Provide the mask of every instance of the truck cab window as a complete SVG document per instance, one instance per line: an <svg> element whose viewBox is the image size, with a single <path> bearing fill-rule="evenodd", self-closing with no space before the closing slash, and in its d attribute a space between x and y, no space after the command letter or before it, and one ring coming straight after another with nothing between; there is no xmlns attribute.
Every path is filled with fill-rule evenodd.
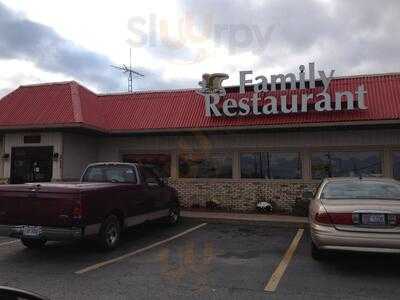
<svg viewBox="0 0 400 300"><path fill-rule="evenodd" d="M93 166L87 169L83 177L83 182L106 182L127 183L137 183L136 172L132 166L112 166L100 165L98 166Z"/></svg>

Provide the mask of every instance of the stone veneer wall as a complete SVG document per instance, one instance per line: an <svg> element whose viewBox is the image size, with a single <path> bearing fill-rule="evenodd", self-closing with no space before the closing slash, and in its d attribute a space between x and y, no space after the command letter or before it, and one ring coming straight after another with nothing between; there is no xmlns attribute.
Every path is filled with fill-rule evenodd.
<svg viewBox="0 0 400 300"><path fill-rule="evenodd" d="M169 184L177 189L182 207L191 208L206 207L206 202L211 201L218 203L221 209L230 211L247 212L251 212L256 210L256 204L261 201L273 202L275 212L293 213L294 208L297 200L301 198L304 191L315 191L319 183L316 181L278 181L256 180L227 180L183 179L169 179Z"/></svg>

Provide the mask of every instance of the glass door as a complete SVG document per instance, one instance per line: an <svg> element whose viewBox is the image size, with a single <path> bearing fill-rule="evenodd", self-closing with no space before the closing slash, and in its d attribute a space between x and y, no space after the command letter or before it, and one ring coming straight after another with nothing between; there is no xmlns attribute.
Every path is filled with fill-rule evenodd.
<svg viewBox="0 0 400 300"><path fill-rule="evenodd" d="M19 184L29 182L50 182L52 178L53 159L53 147L12 147L11 170L10 183L15 184Z"/></svg>

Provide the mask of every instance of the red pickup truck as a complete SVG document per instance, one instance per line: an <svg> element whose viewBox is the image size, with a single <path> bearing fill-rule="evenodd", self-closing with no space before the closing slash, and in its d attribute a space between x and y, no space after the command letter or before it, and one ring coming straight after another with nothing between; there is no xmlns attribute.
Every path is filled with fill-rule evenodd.
<svg viewBox="0 0 400 300"><path fill-rule="evenodd" d="M48 241L75 240L91 237L96 237L103 249L112 249L117 246L120 239L121 231L125 228L151 220L162 219L171 224L178 222L180 215L179 203L176 191L167 185L159 178L151 167L145 165L125 163L98 163L88 165L79 183L31 183L16 185L0 185L0 235L20 238L23 244L29 248L40 248Z"/></svg>

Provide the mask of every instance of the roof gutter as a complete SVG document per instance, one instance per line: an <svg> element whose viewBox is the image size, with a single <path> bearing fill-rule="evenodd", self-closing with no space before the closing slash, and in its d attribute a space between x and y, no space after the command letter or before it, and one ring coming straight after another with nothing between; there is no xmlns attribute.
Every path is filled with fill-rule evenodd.
<svg viewBox="0 0 400 300"><path fill-rule="evenodd" d="M337 122L308 123L296 124L287 124L265 125L243 126L229 126L209 127L187 128L154 129L132 130L112 130L107 132L110 134L133 134L156 133L165 133L188 132L201 132L208 131L212 132L219 131L228 131L249 130L272 129L290 129L313 128L340 127L356 126L387 125L400 125L400 119L394 120L388 120L366 121Z"/></svg>
<svg viewBox="0 0 400 300"><path fill-rule="evenodd" d="M84 123L60 123L58 124L50 124L52 125L38 124L16 125L0 125L0 132L15 131L37 130L60 129L84 129L97 132L102 134L106 134L109 132L99 127L89 125Z"/></svg>
<svg viewBox="0 0 400 300"><path fill-rule="evenodd" d="M228 131L259 130L266 129L264 130L275 129L292 129L317 128L359 126L369 126L392 125L400 125L400 119L391 119L393 120L356 121L334 122L305 123L297 124L283 124L265 125L243 126L230 126L208 127L186 128L146 129L132 130L128 129L124 130L108 130L83 123L64 123L48 125L41 124L39 125L14 125L10 126L4 125L0 125L0 132L31 130L79 129L89 130L104 135L114 135L137 134L166 133L193 132L205 132Z"/></svg>

